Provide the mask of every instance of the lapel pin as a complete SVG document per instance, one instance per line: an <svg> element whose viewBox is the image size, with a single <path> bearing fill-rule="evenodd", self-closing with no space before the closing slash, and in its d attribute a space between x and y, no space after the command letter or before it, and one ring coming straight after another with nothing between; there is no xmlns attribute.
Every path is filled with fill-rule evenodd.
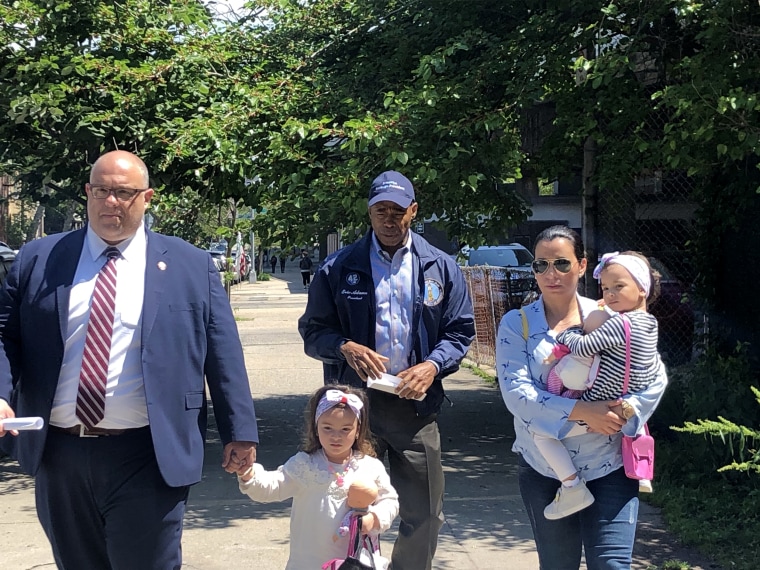
<svg viewBox="0 0 760 570"><path fill-rule="evenodd" d="M165 262L161 261L159 261L157 265L160 271L165 271L167 266Z"/></svg>

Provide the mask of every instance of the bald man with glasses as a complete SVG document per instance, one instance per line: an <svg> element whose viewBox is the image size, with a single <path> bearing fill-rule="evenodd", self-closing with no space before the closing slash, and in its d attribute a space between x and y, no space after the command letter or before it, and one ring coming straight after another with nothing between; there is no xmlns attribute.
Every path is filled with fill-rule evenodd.
<svg viewBox="0 0 760 570"><path fill-rule="evenodd" d="M206 387L213 401L216 424L224 446L222 465L228 472L244 473L254 461L257 425L240 341L231 308L210 255L179 239L146 230L143 217L153 195L145 163L130 152L116 151L102 155L94 164L86 186L88 223L85 228L36 240L22 247L0 293L0 419L18 416L40 416L45 421L43 430L15 435L13 450L25 472L35 477L36 511L52 547L57 567L64 570L164 570L181 568L181 539L184 513L190 486L201 480L207 420ZM0 444L12 438L0 426Z"/></svg>

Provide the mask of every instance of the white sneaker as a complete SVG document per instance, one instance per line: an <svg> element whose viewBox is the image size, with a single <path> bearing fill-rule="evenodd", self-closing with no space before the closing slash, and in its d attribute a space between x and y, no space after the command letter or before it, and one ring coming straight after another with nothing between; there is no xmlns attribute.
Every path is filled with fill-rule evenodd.
<svg viewBox="0 0 760 570"><path fill-rule="evenodd" d="M641 479L643 480L639 480L639 493L652 493L653 491L653 486L651 480Z"/></svg>
<svg viewBox="0 0 760 570"><path fill-rule="evenodd" d="M547 506L544 511L545 518L549 520L555 520L563 518L582 510L594 503L595 499L588 489L584 481L582 479L577 485L570 487L560 486L555 497L554 501Z"/></svg>

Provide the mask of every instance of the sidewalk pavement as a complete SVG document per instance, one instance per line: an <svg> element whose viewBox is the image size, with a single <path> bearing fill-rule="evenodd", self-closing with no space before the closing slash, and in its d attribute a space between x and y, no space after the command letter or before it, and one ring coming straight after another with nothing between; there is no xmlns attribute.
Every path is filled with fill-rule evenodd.
<svg viewBox="0 0 760 570"><path fill-rule="evenodd" d="M497 389L464 368L444 381L452 406L445 406L440 416L444 465L446 474L445 523L441 532L434 568L443 570L457 568L526 570L539 568L530 527L516 484L517 457L510 451L513 435L512 422ZM261 433L258 459L267 469L275 469L297 451L306 397L322 383L320 363L305 356L296 323L305 308L306 296L297 266L293 265L269 281L247 282L232 287L231 301L240 332ZM289 503L256 504L238 492L235 477L221 470L221 446L211 417L203 481L192 489L186 516L183 549L186 570L226 570L231 567L277 570L285 567L289 545ZM33 481L20 473L17 463L0 458L0 535L2 539L2 567L15 570L55 568L50 549L35 515ZM691 550L682 548L665 530L658 510L642 502L633 569L645 569L672 559L688 562L694 570L718 569ZM390 555L398 523L383 538L383 552Z"/></svg>

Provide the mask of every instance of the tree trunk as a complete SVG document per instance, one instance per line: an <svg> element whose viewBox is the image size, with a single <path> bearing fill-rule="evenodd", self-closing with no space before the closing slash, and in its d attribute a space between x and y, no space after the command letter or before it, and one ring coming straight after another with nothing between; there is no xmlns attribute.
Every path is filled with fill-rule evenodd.
<svg viewBox="0 0 760 570"><path fill-rule="evenodd" d="M30 242L36 238L42 222L44 217L45 208L43 204L38 204L31 224L28 230L26 238L26 242Z"/></svg>

